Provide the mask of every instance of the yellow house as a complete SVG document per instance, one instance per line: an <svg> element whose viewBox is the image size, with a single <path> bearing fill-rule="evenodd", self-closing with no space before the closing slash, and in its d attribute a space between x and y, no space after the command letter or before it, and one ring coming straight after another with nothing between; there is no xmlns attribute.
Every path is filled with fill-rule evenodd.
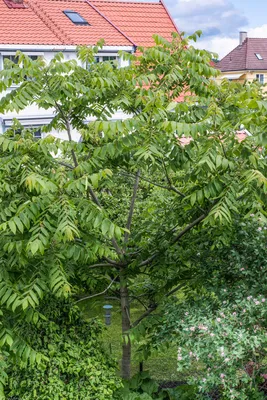
<svg viewBox="0 0 267 400"><path fill-rule="evenodd" d="M240 32L240 44L215 65L221 71L221 75L216 80L220 82L223 78L239 82L258 80L261 84L267 83L267 38L247 38L247 32Z"/></svg>

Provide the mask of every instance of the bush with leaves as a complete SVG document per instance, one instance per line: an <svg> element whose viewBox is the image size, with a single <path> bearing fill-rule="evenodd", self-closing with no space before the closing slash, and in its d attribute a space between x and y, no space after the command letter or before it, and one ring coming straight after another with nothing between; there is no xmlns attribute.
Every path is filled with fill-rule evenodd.
<svg viewBox="0 0 267 400"><path fill-rule="evenodd" d="M175 388L169 389L162 389L158 383L151 379L148 372L139 373L132 377L130 381L124 381L123 388L120 389L115 393L114 400L193 400L197 393L197 388L193 386L181 384Z"/></svg>
<svg viewBox="0 0 267 400"><path fill-rule="evenodd" d="M216 241L216 234L212 231L202 238L198 233L191 236L191 250L186 246L180 249L180 256L194 263L195 269L191 291L185 291L183 299L178 300L173 298L166 306L161 320L155 322L149 341L151 350L161 344L177 343L177 357L178 369L182 374L192 370L192 366L199 364L201 368L196 375L189 378L189 383L198 384L200 393L207 393L217 387L221 393L223 399L253 400L265 398L259 389L266 378L267 366L267 228L263 220L253 214L244 220L238 219L230 236L228 245Z"/></svg>
<svg viewBox="0 0 267 400"><path fill-rule="evenodd" d="M36 325L23 325L21 329L30 344L41 352L46 360L37 365L31 365L27 362L12 362L9 358L7 367L8 383L5 390L7 399L31 400L35 399L42 400L52 399L57 400L69 399L78 400L105 400L113 398L113 392L121 386L121 382L116 373L116 365L103 350L100 339L103 328L99 322L95 321L88 323L84 321L78 308L67 301L60 301L53 298L46 298L45 305L40 308L41 317Z"/></svg>

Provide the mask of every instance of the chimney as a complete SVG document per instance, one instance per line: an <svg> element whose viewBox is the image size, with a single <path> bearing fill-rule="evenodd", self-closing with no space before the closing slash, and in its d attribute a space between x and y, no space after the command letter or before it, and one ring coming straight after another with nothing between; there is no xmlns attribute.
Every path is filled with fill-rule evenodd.
<svg viewBox="0 0 267 400"><path fill-rule="evenodd" d="M246 31L242 31L240 32L239 33L239 39L240 43L239 43L240 45L240 47L247 38L247 33Z"/></svg>

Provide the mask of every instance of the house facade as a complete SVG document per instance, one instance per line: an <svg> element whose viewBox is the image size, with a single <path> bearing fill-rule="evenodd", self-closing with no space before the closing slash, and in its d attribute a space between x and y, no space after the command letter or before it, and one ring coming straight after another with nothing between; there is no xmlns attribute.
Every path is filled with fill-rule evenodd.
<svg viewBox="0 0 267 400"><path fill-rule="evenodd" d="M158 34L171 41L171 32L177 32L177 28L162 0L157 2L145 3L140 2L99 0L92 1L84 0L0 0L0 69L4 69L6 57L14 62L17 49L34 58L41 56L49 62L57 52L62 52L65 60L76 59L76 49L78 45L93 46L101 39L105 39L105 44L96 58L96 62L103 62L116 59L121 67L126 66L127 62L118 56L118 52L122 50L133 54L139 46L148 47L154 45L152 34ZM13 118L18 119L23 126L37 128L47 124L53 119L53 109L43 110L34 105L18 113L0 114L0 135L12 124ZM126 116L118 112L112 119L122 119ZM54 131L54 135L61 138L65 138L65 134ZM73 132L73 140L79 140L79 132ZM41 138L42 133L37 131Z"/></svg>
<svg viewBox="0 0 267 400"><path fill-rule="evenodd" d="M240 32L239 37L239 45L215 65L220 70L221 74L217 79L218 82L225 78L232 81L241 82L258 80L262 84L267 83L267 38L247 38L247 32Z"/></svg>

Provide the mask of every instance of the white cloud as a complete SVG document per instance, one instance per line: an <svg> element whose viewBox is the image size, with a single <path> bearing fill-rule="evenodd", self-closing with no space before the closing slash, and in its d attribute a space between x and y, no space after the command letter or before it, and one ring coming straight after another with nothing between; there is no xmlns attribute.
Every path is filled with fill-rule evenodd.
<svg viewBox="0 0 267 400"><path fill-rule="evenodd" d="M258 27L252 28L248 30L248 37L255 38L266 38L267 36L267 24L265 24L263 25Z"/></svg>
<svg viewBox="0 0 267 400"><path fill-rule="evenodd" d="M222 58L237 46L239 42L239 38L235 39L224 37L216 37L212 38L204 39L198 41L198 42L193 44L195 48L205 49L211 52L218 54L220 59Z"/></svg>
<svg viewBox="0 0 267 400"><path fill-rule="evenodd" d="M204 38L200 40L194 44L195 47L208 50L215 53L219 54L219 58L222 58L232 50L239 44L239 33L240 32L236 31L236 38L226 37L227 36L222 37ZM248 37L255 38L267 38L267 24L257 27L248 29Z"/></svg>
<svg viewBox="0 0 267 400"><path fill-rule="evenodd" d="M248 22L246 18L239 10L234 7L233 3L229 0L166 0L166 3L180 30L181 31L186 31L186 33L191 33L197 30L202 29L204 37L212 37L220 35L221 37L235 35L235 33L241 26L246 26Z"/></svg>

